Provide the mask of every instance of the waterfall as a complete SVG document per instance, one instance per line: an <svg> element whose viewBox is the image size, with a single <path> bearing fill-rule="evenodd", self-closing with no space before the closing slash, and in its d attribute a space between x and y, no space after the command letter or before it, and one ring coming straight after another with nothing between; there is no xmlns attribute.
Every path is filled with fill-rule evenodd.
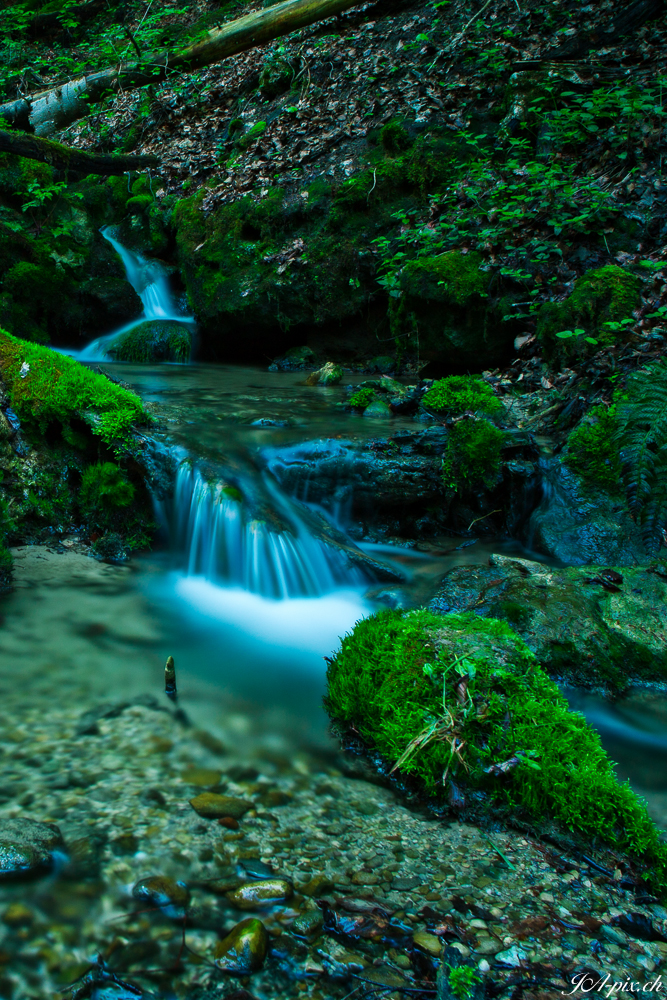
<svg viewBox="0 0 667 1000"><path fill-rule="evenodd" d="M343 549L318 538L307 528L298 511L283 494L274 494L272 498L283 527L277 530L246 510L247 503L240 499L238 492L219 482L208 482L197 468L185 460L178 469L173 499L158 505L158 512L169 534L171 545L187 575L202 577L212 582L237 587L270 598L288 598L323 595L341 587L357 587L369 581L369 574L351 563Z"/></svg>
<svg viewBox="0 0 667 1000"><path fill-rule="evenodd" d="M182 315L174 301L164 269L157 261L145 259L140 253L127 249L115 238L113 228L108 226L100 230L103 237L111 244L122 260L128 281L132 286L142 302L143 312L138 318L111 333L96 339L79 351L66 351L81 361L101 361L107 359L107 350L114 340L143 322L151 320L169 320L185 324L195 323L193 317Z"/></svg>

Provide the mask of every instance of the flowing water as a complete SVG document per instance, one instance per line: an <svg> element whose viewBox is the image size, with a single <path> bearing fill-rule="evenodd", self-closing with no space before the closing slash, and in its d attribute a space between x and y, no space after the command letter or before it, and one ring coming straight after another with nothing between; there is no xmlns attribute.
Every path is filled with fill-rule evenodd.
<svg viewBox="0 0 667 1000"><path fill-rule="evenodd" d="M141 300L144 312L136 319L106 335L93 340L79 351L72 350L65 352L82 361L100 361L108 358L108 350L115 340L141 323L151 320L170 320L185 324L194 324L194 318L185 314L176 305L165 269L158 261L145 259L142 255L123 246L115 237L113 227L108 226L101 230L102 235L113 247L119 255L125 268L127 279Z"/></svg>

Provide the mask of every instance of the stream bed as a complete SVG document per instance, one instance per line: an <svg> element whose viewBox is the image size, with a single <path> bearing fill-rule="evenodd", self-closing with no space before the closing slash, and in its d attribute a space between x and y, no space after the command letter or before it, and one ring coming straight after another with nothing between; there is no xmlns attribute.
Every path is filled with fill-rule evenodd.
<svg viewBox="0 0 667 1000"><path fill-rule="evenodd" d="M154 551L117 567L84 556L77 538L15 550L16 589L1 599L0 677L3 762L0 815L58 824L65 844L62 870L30 883L0 885L0 998L42 998L73 983L102 954L106 969L87 997L172 996L206 1000L245 985L256 997L342 997L355 988L407 988L434 971L445 928L475 920L457 940L463 957L473 956L481 970L512 968L520 961L549 963L562 974L595 960L616 977L654 970L667 955L654 941L627 953L617 937L589 933L575 914L595 913L603 920L638 904L628 888L584 865L565 875L531 839L505 830L489 836L470 824L441 822L376 782L371 773L342 760L321 706L327 657L357 620L380 606L416 606L431 598L443 573L461 562L484 562L492 551L536 557L508 539L462 546L455 538L432 540L423 551L356 539L364 556L387 569L387 580L377 582L364 562L348 564L337 549L311 535L309 513L280 491L266 457L313 439L373 438L387 426L340 410L341 388L304 387L302 374L208 365L103 366L138 391L165 427L157 443L182 458L230 471L248 494L297 528L292 549L268 543L257 521L243 521L233 496L215 505L210 482L188 490L186 508L158 504L165 535ZM573 691L570 701L596 725L620 770L647 799L656 822L667 828L665 699L642 691L618 706ZM236 966L220 952L220 941L245 918L259 915L263 923ZM515 929L519 921L537 917L545 905L568 917L568 929L525 940ZM210 791L232 797L238 819L208 814L195 803ZM166 656L176 658L180 715L163 695ZM244 875L245 862L274 884L268 904ZM164 898L132 895L132 887L145 878L160 878ZM345 535L345 504L316 513ZM202 540L223 554L214 566L192 555ZM189 886L187 933L183 929L182 882ZM139 995L109 978L111 972L123 981L141 982ZM646 912L660 919L667 914L656 906Z"/></svg>

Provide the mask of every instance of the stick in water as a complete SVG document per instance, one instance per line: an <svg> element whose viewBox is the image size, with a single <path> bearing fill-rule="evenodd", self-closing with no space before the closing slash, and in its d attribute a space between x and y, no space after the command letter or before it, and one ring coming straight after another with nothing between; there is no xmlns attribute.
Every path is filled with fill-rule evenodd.
<svg viewBox="0 0 667 1000"><path fill-rule="evenodd" d="M166 662L165 669L165 693L169 699L176 703L177 699L176 676L175 671L175 663L173 657L169 656Z"/></svg>

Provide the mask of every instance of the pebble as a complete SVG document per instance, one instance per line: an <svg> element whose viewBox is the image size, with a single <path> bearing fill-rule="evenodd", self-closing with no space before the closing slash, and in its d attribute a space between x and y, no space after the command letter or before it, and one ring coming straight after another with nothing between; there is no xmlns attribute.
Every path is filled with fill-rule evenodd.
<svg viewBox="0 0 667 1000"><path fill-rule="evenodd" d="M257 858L240 858L238 862L237 869L239 875L254 879L262 879L271 878L275 873L271 867Z"/></svg>
<svg viewBox="0 0 667 1000"><path fill-rule="evenodd" d="M138 881L132 888L132 896L138 901L159 909L172 919L178 919L182 918L190 903L191 895L186 883L161 876L149 876Z"/></svg>
<svg viewBox="0 0 667 1000"><path fill-rule="evenodd" d="M442 942L437 936L424 931L418 931L413 936L413 941L415 945L435 956L439 956L442 951Z"/></svg>
<svg viewBox="0 0 667 1000"><path fill-rule="evenodd" d="M293 897L293 885L285 879L277 878L272 879L260 880L247 883L232 891L227 893L227 899L237 908L250 910L284 904Z"/></svg>
<svg viewBox="0 0 667 1000"><path fill-rule="evenodd" d="M226 937L217 944L214 953L214 963L219 970L238 975L247 975L258 971L265 961L268 949L268 934L262 921L256 918L247 918L236 925Z"/></svg>
<svg viewBox="0 0 667 1000"><path fill-rule="evenodd" d="M237 820L244 816L253 806L253 802L232 796L223 795L212 792L203 792L190 800L190 804L195 811L204 818L215 819L230 817Z"/></svg>
<svg viewBox="0 0 667 1000"><path fill-rule="evenodd" d="M0 878L14 878L52 868L58 857L65 859L63 838L57 826L25 818L0 819Z"/></svg>
<svg viewBox="0 0 667 1000"><path fill-rule="evenodd" d="M501 951L496 954L496 960L510 967L520 967L522 962L526 962L528 958L527 952L521 949L516 944L505 951Z"/></svg>

